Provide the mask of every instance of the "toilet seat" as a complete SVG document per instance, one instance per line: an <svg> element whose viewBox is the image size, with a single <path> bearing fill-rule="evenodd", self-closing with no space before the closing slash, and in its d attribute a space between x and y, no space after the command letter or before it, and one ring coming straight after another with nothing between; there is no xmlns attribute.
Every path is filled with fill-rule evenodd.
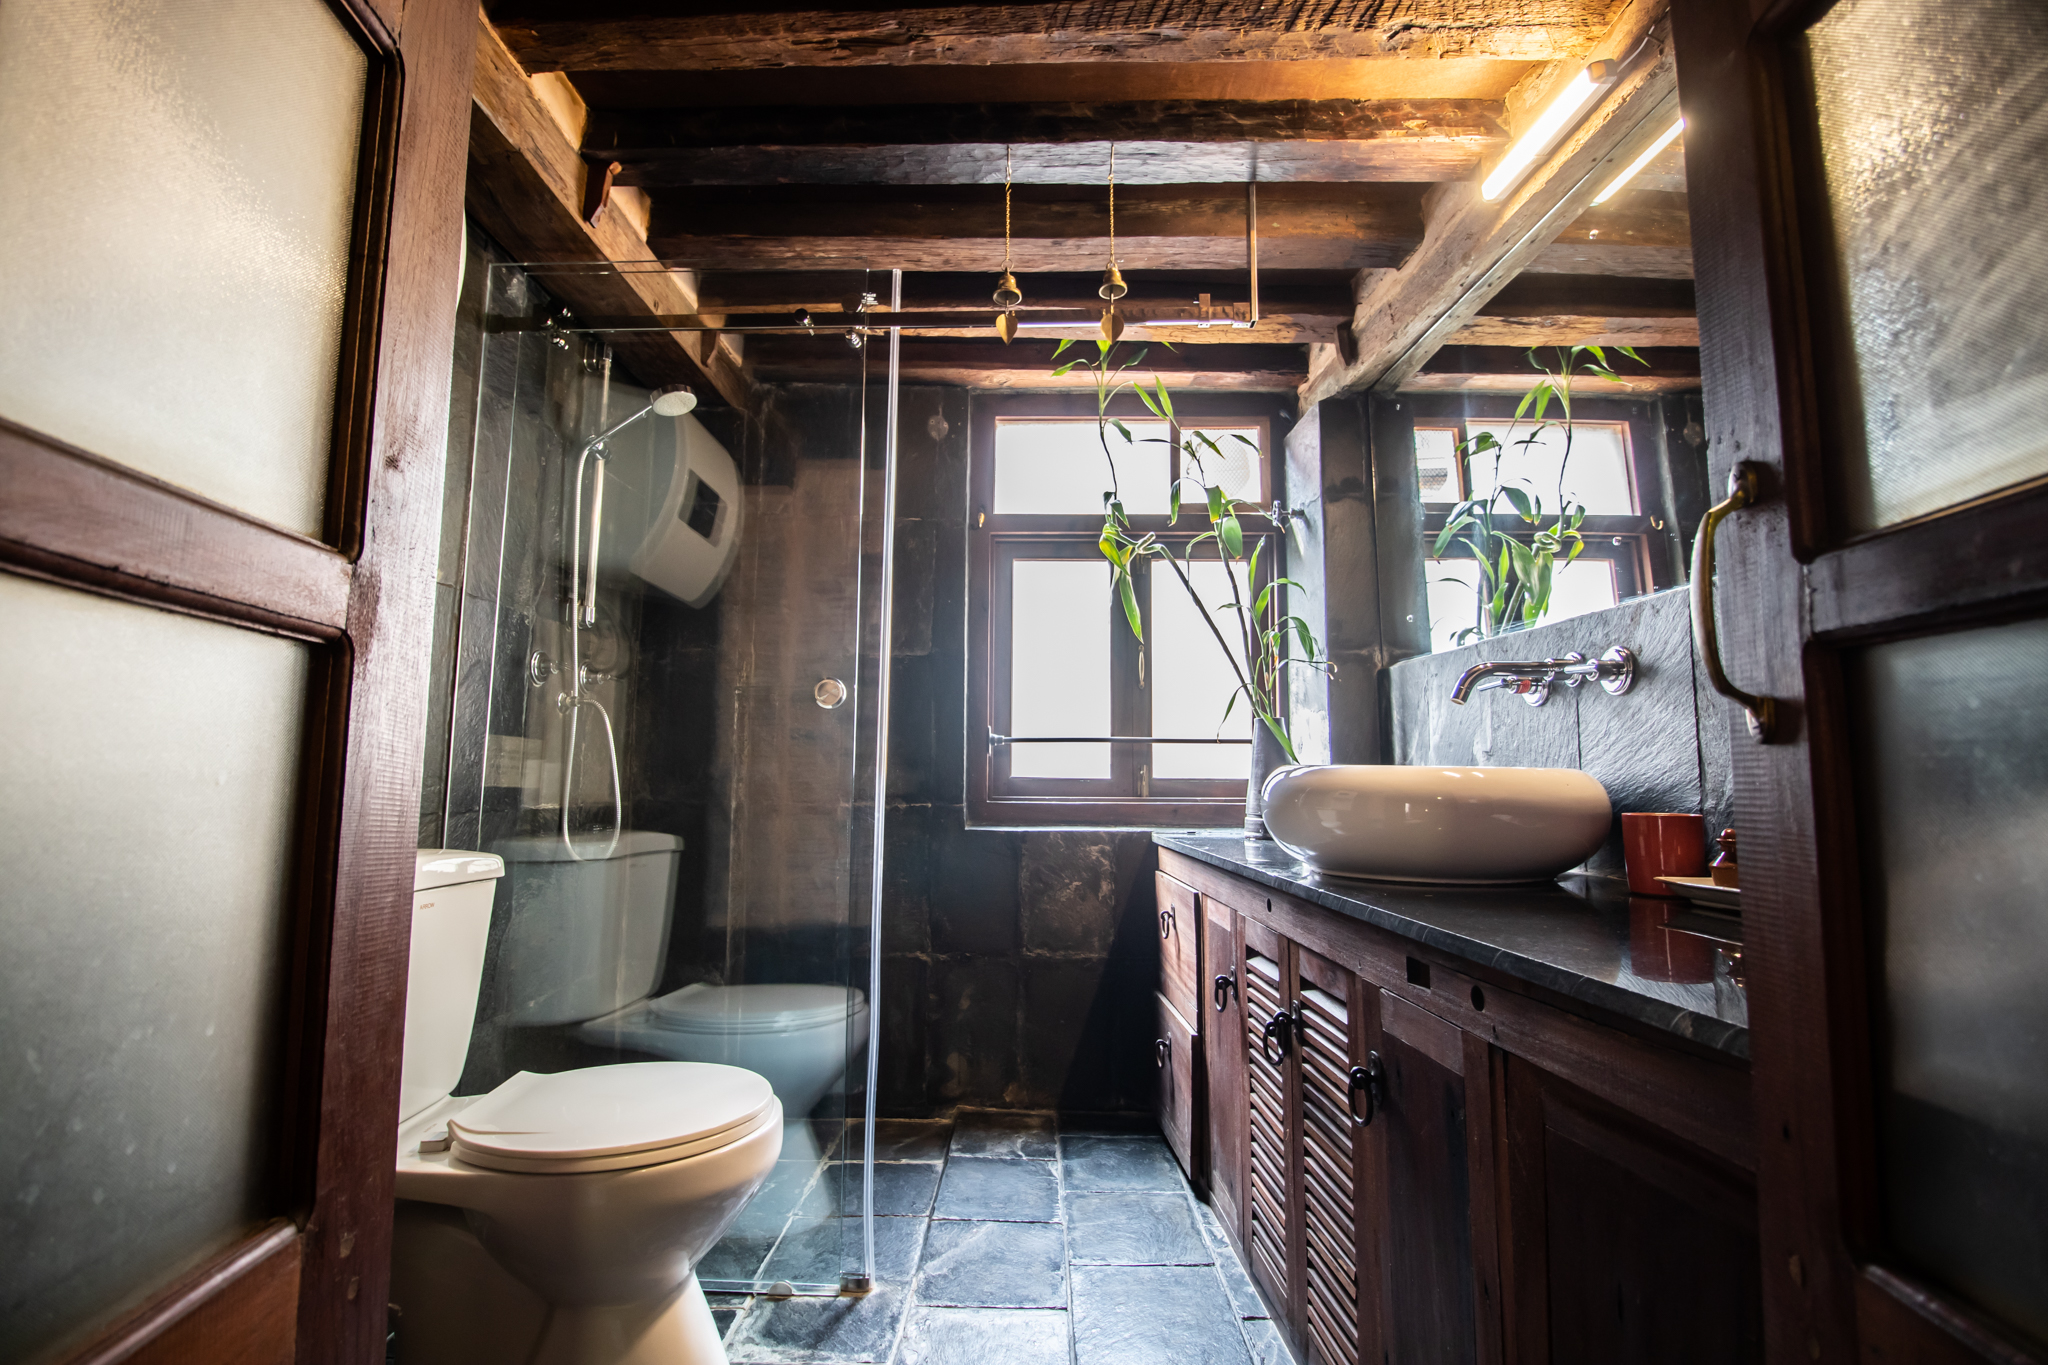
<svg viewBox="0 0 2048 1365"><path fill-rule="evenodd" d="M865 1005L864 994L854 987L812 984L754 984L715 986L698 983L646 1002L647 1023L681 1032L724 1034L783 1033L846 1021Z"/></svg>
<svg viewBox="0 0 2048 1365"><path fill-rule="evenodd" d="M780 1108L769 1082L750 1071L714 1063L654 1062L601 1066L551 1074L522 1072L447 1118L451 1156L470 1166L511 1173L554 1174L631 1170L679 1160L729 1146L775 1120Z"/></svg>

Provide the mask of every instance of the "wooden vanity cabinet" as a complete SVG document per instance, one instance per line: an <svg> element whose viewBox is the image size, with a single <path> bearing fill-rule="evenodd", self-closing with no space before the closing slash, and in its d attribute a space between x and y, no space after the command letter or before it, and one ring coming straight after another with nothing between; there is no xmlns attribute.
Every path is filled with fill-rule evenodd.
<svg viewBox="0 0 2048 1365"><path fill-rule="evenodd" d="M1155 1003L1157 1024L1153 1058L1160 1075L1156 1112L1162 1133L1190 1181L1200 1191L1206 1164L1206 1111L1199 984L1202 962L1203 912L1196 892L1190 886L1162 872L1155 874L1155 910L1160 942L1161 968Z"/></svg>
<svg viewBox="0 0 2048 1365"><path fill-rule="evenodd" d="M1215 1211L1301 1362L1557 1362L1732 1362L1760 1359L1760 1281L1746 1067L1585 1017L1391 934L1162 849L1162 866L1199 898L1209 993L1201 1038L1207 1185Z"/></svg>

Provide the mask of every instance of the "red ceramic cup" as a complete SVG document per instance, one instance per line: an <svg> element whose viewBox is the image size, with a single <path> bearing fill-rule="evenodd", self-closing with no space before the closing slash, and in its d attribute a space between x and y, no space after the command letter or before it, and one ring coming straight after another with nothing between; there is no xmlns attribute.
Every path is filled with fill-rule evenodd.
<svg viewBox="0 0 2048 1365"><path fill-rule="evenodd" d="M1621 815L1627 885L1631 894L1667 896L1674 893L1656 878L1666 876L1707 876L1706 825L1702 815L1685 813L1628 813Z"/></svg>

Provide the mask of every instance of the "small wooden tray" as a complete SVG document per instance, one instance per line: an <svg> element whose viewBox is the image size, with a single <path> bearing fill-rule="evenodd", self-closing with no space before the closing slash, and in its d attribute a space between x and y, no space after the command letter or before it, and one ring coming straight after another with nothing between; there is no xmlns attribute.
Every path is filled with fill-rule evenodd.
<svg viewBox="0 0 2048 1365"><path fill-rule="evenodd" d="M1676 894L1701 905L1714 907L1729 912L1740 912L1740 888L1714 884L1712 877L1685 877L1663 876L1656 879L1668 886Z"/></svg>

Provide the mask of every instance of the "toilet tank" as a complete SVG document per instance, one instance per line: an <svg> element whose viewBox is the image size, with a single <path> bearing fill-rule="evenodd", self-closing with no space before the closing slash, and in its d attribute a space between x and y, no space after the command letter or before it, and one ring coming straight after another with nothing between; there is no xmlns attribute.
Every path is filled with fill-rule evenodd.
<svg viewBox="0 0 2048 1365"><path fill-rule="evenodd" d="M402 1057L401 1124L451 1093L464 1068L472 1033L496 886L505 869L501 858L491 854L452 850L417 851Z"/></svg>
<svg viewBox="0 0 2048 1365"><path fill-rule="evenodd" d="M504 927L494 971L494 1012L507 1023L528 1026L582 1022L605 1015L648 996L660 978L665 961L682 841L678 836L626 829L608 857L609 835L576 835L573 856L559 836L522 837L497 844L507 866Z"/></svg>

